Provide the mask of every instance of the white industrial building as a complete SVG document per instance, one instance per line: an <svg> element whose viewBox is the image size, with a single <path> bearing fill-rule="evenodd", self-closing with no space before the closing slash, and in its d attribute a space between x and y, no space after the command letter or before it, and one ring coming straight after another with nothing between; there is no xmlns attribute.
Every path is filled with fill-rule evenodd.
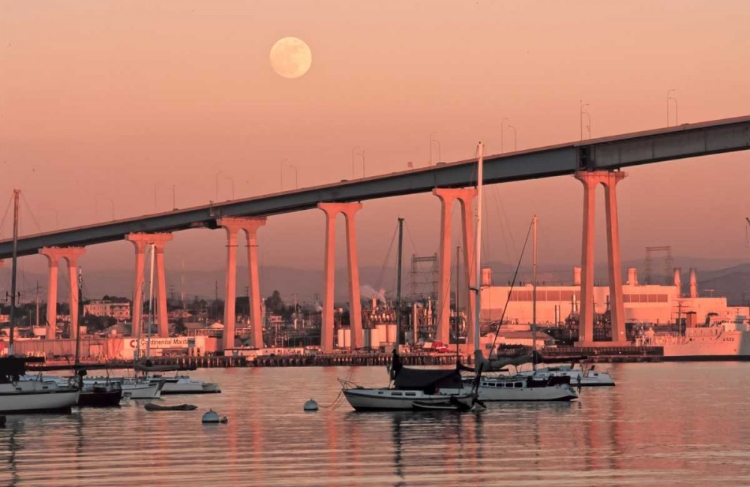
<svg viewBox="0 0 750 487"><path fill-rule="evenodd" d="M726 297L699 297L697 291L697 280L695 270L691 269L688 295L682 295L679 269L675 269L673 285L642 285L638 283L636 269L629 268L627 283L622 286L626 323L644 323L661 324L676 323L678 316L699 325L706 322L709 315L712 321L721 320L735 321L739 317L744 320L750 315L748 306L728 306ZM510 286L492 286L489 272L484 272L481 299L482 321L486 323L500 320L507 302L507 309L503 321L511 323L527 324L532 322L532 309L533 287L529 284L514 287L509 299ZM574 268L572 285L546 285L537 287L537 323L541 325L553 325L563 323L569 315L578 313L580 301L580 268ZM610 286L594 286L595 313L604 313L608 310Z"/></svg>

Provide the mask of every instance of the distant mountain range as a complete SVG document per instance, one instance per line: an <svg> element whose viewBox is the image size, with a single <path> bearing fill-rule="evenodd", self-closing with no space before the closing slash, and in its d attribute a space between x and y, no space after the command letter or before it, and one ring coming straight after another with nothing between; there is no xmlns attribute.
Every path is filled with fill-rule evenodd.
<svg viewBox="0 0 750 487"><path fill-rule="evenodd" d="M697 268L699 288L702 295L726 296L731 304L740 304L750 299L750 264L738 264L737 260L721 259L694 259L681 257L674 260L682 269L683 292L687 292L689 267ZM297 269L273 266L261 266L260 271L261 291L264 296L278 289L285 300L291 301L296 293L298 300L310 302L322 298L323 269ZM167 286L176 298L184 291L188 299L198 296L209 299L215 296L223 298L225 291L224 270L219 269L212 271L167 271ZM84 297L94 299L107 295L132 297L134 272L129 270L111 270L107 271L92 271L84 274ZM390 298L395 295L396 273L394 268L361 267L360 282L363 298L372 298L382 294L381 289ZM18 289L24 302L33 301L38 281L41 300L46 300L47 275L19 272ZM539 282L549 284L571 284L573 279L573 266L550 266L540 265ZM430 291L432 277L427 273L412 275L408 261L403 270L403 294L410 295L413 289L425 293ZM493 269L493 282L498 285L507 284L512 278L516 266L500 262L491 262L486 265ZM337 268L336 273L336 300L346 301L348 293L348 281L346 268ZM10 270L7 266L0 269L0 292L4 296L10 291ZM60 301L67 299L69 287L66 271L61 265L59 287ZM645 282L644 262L629 261L623 263L623 281L628 267L637 267L640 283ZM247 269L240 267L238 271L237 296L246 295ZM671 282L672 276L664 277L663 263L655 263L653 281L659 283ZM518 284L531 282L531 265L523 265L519 271ZM607 270L603 263L596 266L597 284L607 284ZM455 276L452 276L452 289L455 289Z"/></svg>

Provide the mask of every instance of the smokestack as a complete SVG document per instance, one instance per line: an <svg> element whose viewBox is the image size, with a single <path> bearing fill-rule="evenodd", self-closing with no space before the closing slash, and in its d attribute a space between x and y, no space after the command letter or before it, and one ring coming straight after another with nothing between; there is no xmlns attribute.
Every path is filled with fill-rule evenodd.
<svg viewBox="0 0 750 487"><path fill-rule="evenodd" d="M627 285L634 286L638 286L637 269L633 267L629 267L631 268L628 268L628 272Z"/></svg>
<svg viewBox="0 0 750 487"><path fill-rule="evenodd" d="M690 268L689 282L689 286L690 290L689 290L691 299L692 298L696 298L697 296L697 280L696 269L694 268Z"/></svg>
<svg viewBox="0 0 750 487"><path fill-rule="evenodd" d="M481 284L483 287L487 287L492 286L492 272L491 268L484 268L482 269L481 278Z"/></svg>
<svg viewBox="0 0 750 487"><path fill-rule="evenodd" d="M677 289L677 296L681 298L681 269L679 268L674 268L673 280L674 284L674 285Z"/></svg>
<svg viewBox="0 0 750 487"><path fill-rule="evenodd" d="M576 287L581 285L581 267L574 267L573 270L573 283Z"/></svg>

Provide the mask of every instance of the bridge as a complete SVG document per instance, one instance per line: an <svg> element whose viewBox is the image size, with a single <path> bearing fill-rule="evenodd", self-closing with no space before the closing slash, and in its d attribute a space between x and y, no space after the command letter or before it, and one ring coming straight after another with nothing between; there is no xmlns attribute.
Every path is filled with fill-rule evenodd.
<svg viewBox="0 0 750 487"><path fill-rule="evenodd" d="M472 247L471 202L475 196L476 158L406 171L267 195L206 205L21 237L17 243L17 256L43 254L49 258L50 280L48 287L48 316L56 316L57 267L60 260L67 260L71 275L75 276L76 262L86 246L127 239L136 247L135 301L139 302L146 244L155 245L158 278L159 330L162 337L168 333L163 251L173 232L196 228L226 229L228 237L228 256L224 347L231 348L234 342L234 308L237 234L247 233L251 296L251 322L260 323L260 298L257 271L257 232L269 216L318 208L326 213L325 281L322 344L324 352L333 348L333 265L336 214L346 215L351 315L359 316L359 285L354 218L363 201L432 191L442 202L439 303L447 311L439 314L438 339L447 343L450 269L450 234L451 204L457 199L462 205L464 260L471 263L469 252ZM616 186L625 175L621 168L750 149L750 116L745 116L563 144L484 157L484 184L492 184L574 174L584 185L584 218L582 271L581 342L593 340L593 265L595 187L604 184L607 203L608 249L614 341L624 341L624 321L621 286ZM355 318L352 323L352 347L362 347L361 322ZM12 257L12 240L0 241L0 259ZM262 328L254 326L253 344L262 344ZM140 311L134 306L133 331L141 326ZM474 286L474 271L466 266L466 282ZM47 336L55 336L56 330L54 322L48 327ZM476 305L467 288L465 304ZM78 319L72 312L71 322Z"/></svg>

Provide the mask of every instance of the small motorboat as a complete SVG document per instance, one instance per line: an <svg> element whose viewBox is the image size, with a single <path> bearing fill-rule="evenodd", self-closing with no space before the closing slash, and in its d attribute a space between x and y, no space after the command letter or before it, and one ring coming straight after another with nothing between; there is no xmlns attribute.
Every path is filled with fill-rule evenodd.
<svg viewBox="0 0 750 487"><path fill-rule="evenodd" d="M202 423L227 423L228 421L227 416L220 417L217 413L212 410L210 410L204 414L202 418Z"/></svg>
<svg viewBox="0 0 750 487"><path fill-rule="evenodd" d="M162 406L157 404L149 403L143 407L148 411L191 411L197 409L197 406L188 404L175 405L171 406Z"/></svg>

